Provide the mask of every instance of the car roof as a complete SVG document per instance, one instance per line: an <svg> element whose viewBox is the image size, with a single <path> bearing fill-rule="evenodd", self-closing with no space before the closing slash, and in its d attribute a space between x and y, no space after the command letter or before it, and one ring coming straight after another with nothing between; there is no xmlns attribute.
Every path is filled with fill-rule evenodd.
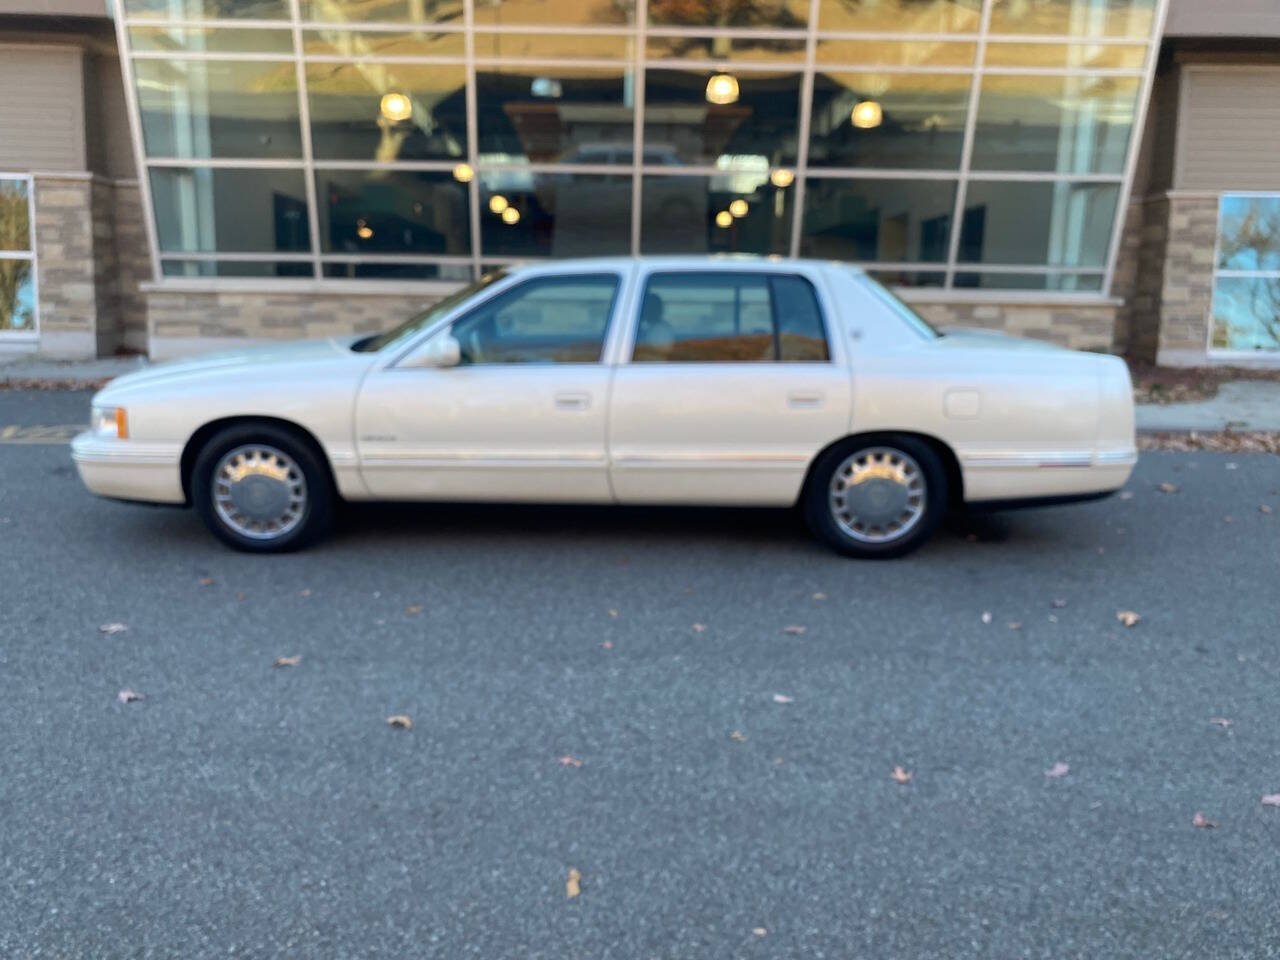
<svg viewBox="0 0 1280 960"><path fill-rule="evenodd" d="M549 270L556 272L572 272L576 270L626 270L638 264L654 269L727 269L748 271L775 269L789 264L814 266L822 268L835 267L861 273L861 268L837 261L747 254L689 254L685 255L663 255L568 258L518 264L507 268L511 274Z"/></svg>

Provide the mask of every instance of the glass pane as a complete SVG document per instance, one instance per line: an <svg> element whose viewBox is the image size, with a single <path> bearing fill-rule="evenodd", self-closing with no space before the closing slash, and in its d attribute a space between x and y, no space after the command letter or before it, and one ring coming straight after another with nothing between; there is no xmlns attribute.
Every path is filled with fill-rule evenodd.
<svg viewBox="0 0 1280 960"><path fill-rule="evenodd" d="M1102 274L1014 274L992 273L956 273L954 283L956 288L969 288L1066 292L1101 292L1104 278Z"/></svg>
<svg viewBox="0 0 1280 960"><path fill-rule="evenodd" d="M653 274L647 284L637 328L632 360L636 362L775 362L777 355L767 276L760 274L733 274L727 273L681 273Z"/></svg>
<svg viewBox="0 0 1280 960"><path fill-rule="evenodd" d="M550 66L543 68L488 68L475 74L480 154L509 161L580 163L631 163L634 126L633 79L620 71Z"/></svg>
<svg viewBox="0 0 1280 960"><path fill-rule="evenodd" d="M290 261L280 262L248 261L197 261L165 259L162 263L162 274L167 277L297 277L311 278L315 275L311 262Z"/></svg>
<svg viewBox="0 0 1280 960"><path fill-rule="evenodd" d="M323 275L327 278L354 279L382 278L424 280L435 280L453 282L470 282L472 277L470 264L442 263L386 262L326 262L323 266Z"/></svg>
<svg viewBox="0 0 1280 960"><path fill-rule="evenodd" d="M467 209L467 187L445 172L320 170L316 173L321 249L327 253L414 253L470 256L470 230Z"/></svg>
<svg viewBox="0 0 1280 960"><path fill-rule="evenodd" d="M941 272L886 270L871 270L868 274L881 283L893 287L941 287L945 285L946 274Z"/></svg>
<svg viewBox="0 0 1280 960"><path fill-rule="evenodd" d="M1123 173L1140 81L1138 77L1094 77L988 76L982 82L972 159L973 170L1050 171L1062 173Z"/></svg>
<svg viewBox="0 0 1280 960"><path fill-rule="evenodd" d="M786 275L771 276L769 281L774 316L778 337L779 360L783 362L820 362L829 360L829 353L823 321L813 286L801 277Z"/></svg>
<svg viewBox="0 0 1280 960"><path fill-rule="evenodd" d="M489 257L572 256L630 253L632 177L628 175L533 174L517 171L481 173L478 177L481 218L481 250Z"/></svg>
<svg viewBox="0 0 1280 960"><path fill-rule="evenodd" d="M1144 37L1150 33L1156 0L995 0L990 23L990 32L1032 35L1113 36Z"/></svg>
<svg viewBox="0 0 1280 960"><path fill-rule="evenodd" d="M290 15L288 0L122 0L126 14L131 17L146 17L182 20L289 19Z"/></svg>
<svg viewBox="0 0 1280 960"><path fill-rule="evenodd" d="M13 251L30 251L30 233L29 222L30 210L26 180L0 179L0 250Z"/></svg>
<svg viewBox="0 0 1280 960"><path fill-rule="evenodd" d="M776 29L798 29L806 27L809 5L807 0L693 0L649 0L648 7L649 24L660 26L697 26L731 28L752 27Z"/></svg>
<svg viewBox="0 0 1280 960"><path fill-rule="evenodd" d="M1140 69L1145 65L1146 45L1112 44L1068 44L991 42L986 48L985 61L988 66L1013 67L1051 67L1113 69Z"/></svg>
<svg viewBox="0 0 1280 960"><path fill-rule="evenodd" d="M302 20L327 23L376 22L463 23L463 0L299 0Z"/></svg>
<svg viewBox="0 0 1280 960"><path fill-rule="evenodd" d="M476 33L475 38L475 51L478 58L497 57L559 60L566 58L619 59L632 58L634 41L631 36L618 34L580 34L564 33L546 34L521 32L517 33Z"/></svg>
<svg viewBox="0 0 1280 960"><path fill-rule="evenodd" d="M150 181L161 251L232 252L310 251L309 222L302 170L262 170L152 167Z"/></svg>
<svg viewBox="0 0 1280 960"><path fill-rule="evenodd" d="M288 30L164 27L134 27L129 30L130 44L135 51L176 51L293 54L292 32Z"/></svg>
<svg viewBox="0 0 1280 960"><path fill-rule="evenodd" d="M532 280L520 285L488 302L452 325L453 336L460 342L462 364L518 363L593 363L599 361L618 283L617 275L603 274L594 276L569 276Z"/></svg>
<svg viewBox="0 0 1280 960"><path fill-rule="evenodd" d="M713 176L645 176L642 183L640 244L642 253L690 253L723 252L787 255L790 243L794 190L790 187L776 187L770 182L768 170L730 172Z"/></svg>
<svg viewBox="0 0 1280 960"><path fill-rule="evenodd" d="M967 75L819 73L815 75L809 158L810 165L892 169L959 169L971 81Z"/></svg>
<svg viewBox="0 0 1280 960"><path fill-rule="evenodd" d="M1221 200L1221 217L1217 264L1220 269L1255 271L1280 271L1280 196L1224 196Z"/></svg>
<svg viewBox="0 0 1280 960"><path fill-rule="evenodd" d="M794 163L796 152L800 74L750 73L735 77L725 74L714 75L714 89L708 89L713 79L712 72L649 69L645 79L645 123L646 163L651 152L664 156L663 163L713 164L720 160L755 162L776 166ZM709 95L718 102L708 102Z"/></svg>
<svg viewBox="0 0 1280 960"><path fill-rule="evenodd" d="M803 38L786 39L719 36L683 36L679 37L649 36L647 41L646 56L651 59L723 60L731 57L736 60L767 62L803 62L806 44Z"/></svg>
<svg viewBox="0 0 1280 960"><path fill-rule="evenodd" d="M466 155L465 68L461 65L414 65L363 63L306 65L314 155L318 160L333 159L370 160L379 162L460 158Z"/></svg>
<svg viewBox="0 0 1280 960"><path fill-rule="evenodd" d="M979 29L982 0L820 0L819 29L824 30L930 33L975 32Z"/></svg>
<svg viewBox="0 0 1280 960"><path fill-rule="evenodd" d="M137 60L134 65L146 151L151 157L202 158L301 158L301 137L295 68L293 62L265 63L193 60Z"/></svg>
<svg viewBox="0 0 1280 960"><path fill-rule="evenodd" d="M1249 277L1245 278L1219 278L1215 284L1212 305L1213 328L1212 347L1219 349L1252 350L1280 350L1280 278Z"/></svg>
<svg viewBox="0 0 1280 960"><path fill-rule="evenodd" d="M0 332L25 331L35 330L35 288L32 276L32 264L29 260L0 259Z"/></svg>
<svg viewBox="0 0 1280 960"><path fill-rule="evenodd" d="M959 262L966 263L1102 267L1105 263L1120 189L1118 184L970 181L960 239Z"/></svg>
<svg viewBox="0 0 1280 960"><path fill-rule="evenodd" d="M819 39L816 50L816 62L820 64L843 64L865 66L972 66L976 53L976 44L969 42L871 40L865 39Z"/></svg>
<svg viewBox="0 0 1280 960"><path fill-rule="evenodd" d="M810 178L806 185L801 254L807 256L862 262L882 261L888 263L946 262L955 200L956 183L949 181L878 180L831 180Z"/></svg>
<svg viewBox="0 0 1280 960"><path fill-rule="evenodd" d="M634 3L630 0L609 0L593 3L582 0L477 0L474 11L474 22L478 27L528 25L603 26L622 26L634 23Z"/></svg>
<svg viewBox="0 0 1280 960"><path fill-rule="evenodd" d="M359 57L378 56L463 57L465 53L465 38L462 32L406 31L363 31L327 29L323 30L308 30L303 33L303 48L306 55Z"/></svg>

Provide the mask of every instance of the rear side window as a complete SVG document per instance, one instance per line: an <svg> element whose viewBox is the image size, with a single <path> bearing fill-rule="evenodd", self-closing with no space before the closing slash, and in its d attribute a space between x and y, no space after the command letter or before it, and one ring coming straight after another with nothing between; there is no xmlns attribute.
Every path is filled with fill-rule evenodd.
<svg viewBox="0 0 1280 960"><path fill-rule="evenodd" d="M821 362L829 360L829 349L815 292L810 282L796 275L753 273L692 272L688 273L655 273L649 277L642 303L632 360L636 362Z"/></svg>

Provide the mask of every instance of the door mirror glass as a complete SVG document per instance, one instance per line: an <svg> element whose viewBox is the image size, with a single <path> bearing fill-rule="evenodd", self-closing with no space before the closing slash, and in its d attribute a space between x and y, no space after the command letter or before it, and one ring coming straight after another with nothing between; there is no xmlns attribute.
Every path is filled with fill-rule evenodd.
<svg viewBox="0 0 1280 960"><path fill-rule="evenodd" d="M450 330L444 330L432 337L403 361L399 366L412 367L443 368L457 366L461 361L461 346Z"/></svg>

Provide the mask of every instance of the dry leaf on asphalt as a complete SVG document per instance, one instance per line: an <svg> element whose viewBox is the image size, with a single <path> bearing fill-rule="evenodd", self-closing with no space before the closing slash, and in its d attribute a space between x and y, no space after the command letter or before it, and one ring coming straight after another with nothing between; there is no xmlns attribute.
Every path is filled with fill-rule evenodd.
<svg viewBox="0 0 1280 960"><path fill-rule="evenodd" d="M617 618L619 614L618 609L611 609L607 612L610 618Z"/></svg>
<svg viewBox="0 0 1280 960"><path fill-rule="evenodd" d="M412 728L413 722L410 716L401 714L388 717L386 721L388 725L394 728L403 729L407 730Z"/></svg>
<svg viewBox="0 0 1280 960"><path fill-rule="evenodd" d="M1051 778L1060 778L1067 775L1070 769L1068 764L1061 762L1055 762L1049 769L1045 771L1045 776Z"/></svg>
<svg viewBox="0 0 1280 960"><path fill-rule="evenodd" d="M1141 620L1141 616L1136 612L1128 610L1117 611L1116 617L1118 621L1122 623L1125 627L1130 628L1134 626Z"/></svg>
<svg viewBox="0 0 1280 960"><path fill-rule="evenodd" d="M118 633L125 632L128 628L126 624L120 623L110 623L104 624L99 627L100 632L107 635L113 635Z"/></svg>
<svg viewBox="0 0 1280 960"><path fill-rule="evenodd" d="M302 597L310 597L312 594L312 590L309 588L305 588L298 593Z"/></svg>
<svg viewBox="0 0 1280 960"><path fill-rule="evenodd" d="M1199 828L1214 828L1218 826L1217 822L1209 819L1201 812L1196 812L1193 817L1192 826Z"/></svg>
<svg viewBox="0 0 1280 960"><path fill-rule="evenodd" d="M1128 490L1124 490L1119 493L1119 499L1124 500L1129 500L1134 497L1134 493Z"/></svg>
<svg viewBox="0 0 1280 960"><path fill-rule="evenodd" d="M579 768L584 764L581 760L571 755L565 755L558 758L558 763L562 766Z"/></svg>
<svg viewBox="0 0 1280 960"><path fill-rule="evenodd" d="M730 739L741 744L747 742L748 738L742 731L735 729L729 735Z"/></svg>
<svg viewBox="0 0 1280 960"><path fill-rule="evenodd" d="M1066 607L1068 605L1068 601L1064 599L1054 599L1052 602L1052 606L1057 609L1061 609Z"/></svg>
<svg viewBox="0 0 1280 960"><path fill-rule="evenodd" d="M783 633L790 635L803 635L807 629L805 626L794 625L790 625L783 628Z"/></svg>
<svg viewBox="0 0 1280 960"><path fill-rule="evenodd" d="M1163 482L1158 485L1159 491L1168 494L1172 494L1177 493L1179 489L1178 485L1168 482Z"/></svg>
<svg viewBox="0 0 1280 960"><path fill-rule="evenodd" d="M247 595L244 593L237 593L237 600L242 602L247 599Z"/></svg>
<svg viewBox="0 0 1280 960"><path fill-rule="evenodd" d="M767 935L767 929L763 927L756 927L752 929L753 936L754 935L757 937L763 937Z"/></svg>
<svg viewBox="0 0 1280 960"><path fill-rule="evenodd" d="M612 641L607 640L600 643L601 647L606 650L611 650L615 647Z"/></svg>
<svg viewBox="0 0 1280 960"><path fill-rule="evenodd" d="M821 601L826 599L826 594L821 592L817 592L812 595L812 599L816 601Z"/></svg>
<svg viewBox="0 0 1280 960"><path fill-rule="evenodd" d="M891 778L898 784L905 784L911 781L913 777L913 773L900 766L895 766L891 774Z"/></svg>
<svg viewBox="0 0 1280 960"><path fill-rule="evenodd" d="M120 703L126 704L144 699L144 695L129 689L123 689L117 694L117 698Z"/></svg>
<svg viewBox="0 0 1280 960"><path fill-rule="evenodd" d="M1008 629L1015 631L1021 630L1022 626L1022 623L1018 621L1008 622Z"/></svg>
<svg viewBox="0 0 1280 960"><path fill-rule="evenodd" d="M1268 505L1264 504L1259 506L1259 512L1266 514L1273 514L1273 509Z"/></svg>
<svg viewBox="0 0 1280 960"><path fill-rule="evenodd" d="M1280 807L1280 793L1265 795L1261 798L1262 805Z"/></svg>
<svg viewBox="0 0 1280 960"><path fill-rule="evenodd" d="M566 896L571 899L580 896L580 883L582 876L580 872L575 868L571 868L568 873L566 884Z"/></svg>
<svg viewBox="0 0 1280 960"><path fill-rule="evenodd" d="M410 615L418 615L422 613L424 608L422 605L411 605L406 608L406 613Z"/></svg>
<svg viewBox="0 0 1280 960"><path fill-rule="evenodd" d="M1209 720L1211 724L1219 726L1223 728L1228 728L1232 725L1232 721L1230 719L1223 717L1214 717Z"/></svg>
<svg viewBox="0 0 1280 960"><path fill-rule="evenodd" d="M211 586L216 582L213 578L205 576L198 579L198 586L204 587Z"/></svg>
<svg viewBox="0 0 1280 960"><path fill-rule="evenodd" d="M703 633L707 629L705 624L699 623L693 623L692 628L693 632L698 633Z"/></svg>
<svg viewBox="0 0 1280 960"><path fill-rule="evenodd" d="M772 698L774 703L783 704L789 704L794 702L794 698L786 695L775 693Z"/></svg>
<svg viewBox="0 0 1280 960"><path fill-rule="evenodd" d="M293 667L298 665L302 659L302 655L294 655L292 656L286 656L278 657L272 662L272 666L277 668L286 667Z"/></svg>
<svg viewBox="0 0 1280 960"><path fill-rule="evenodd" d="M990 624L993 619L992 615L990 611L984 611L981 616L982 623L986 624Z"/></svg>

